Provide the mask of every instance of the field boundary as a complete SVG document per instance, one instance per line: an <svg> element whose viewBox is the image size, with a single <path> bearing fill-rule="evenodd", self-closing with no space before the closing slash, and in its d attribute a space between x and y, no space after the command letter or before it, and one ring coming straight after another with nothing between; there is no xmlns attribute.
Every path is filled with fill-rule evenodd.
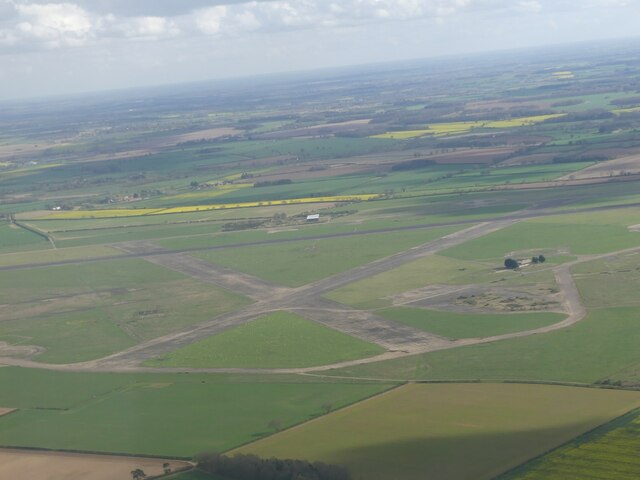
<svg viewBox="0 0 640 480"><path fill-rule="evenodd" d="M388 388L376 393L367 396L346 404L340 407L314 417L295 424L272 433L272 434L245 442L221 453L226 454L232 453L241 448L266 439L287 431L297 429L324 418L336 412L343 411L357 406L363 403L388 394L414 382L405 381L401 383L395 383Z"/></svg>
<svg viewBox="0 0 640 480"><path fill-rule="evenodd" d="M640 391L640 386L622 386L592 383L571 382L561 381L531 380L503 379L453 379L431 380L416 380L364 377L336 376L310 372L297 373L297 375L332 379L379 382L400 382L416 384L510 384L533 385L545 385L607 390L634 391Z"/></svg>
<svg viewBox="0 0 640 480"><path fill-rule="evenodd" d="M58 449L43 447L14 446L10 445L0 445L0 450L10 450L28 452L35 452L52 453L69 454L92 455L107 457L122 457L133 458L162 459L182 461L192 463L192 457L186 457L166 455L159 455L143 454L129 453L105 452L88 450L68 449Z"/></svg>

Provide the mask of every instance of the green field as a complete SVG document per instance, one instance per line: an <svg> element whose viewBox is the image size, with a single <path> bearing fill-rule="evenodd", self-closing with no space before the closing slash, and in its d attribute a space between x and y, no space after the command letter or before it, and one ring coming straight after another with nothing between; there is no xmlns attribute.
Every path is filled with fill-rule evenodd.
<svg viewBox="0 0 640 480"><path fill-rule="evenodd" d="M587 478L596 478L604 480L635 480L640 477L640 459L637 454L640 448L640 411L636 410L594 431L580 437L544 456L529 463L501 477L500 480L581 480Z"/></svg>
<svg viewBox="0 0 640 480"><path fill-rule="evenodd" d="M637 253L624 254L610 258L583 263L575 266L572 270L576 280L576 284L587 307L592 308L604 308L618 306L636 306L640 304L640 299L637 294L637 287L640 280L640 259Z"/></svg>
<svg viewBox="0 0 640 480"><path fill-rule="evenodd" d="M443 228L422 229L404 232L401 236L394 233L375 234L352 237L311 240L281 244L255 246L251 248L226 249L222 251L199 252L197 256L213 263L217 263L280 284L293 287L300 286L373 261L433 240L460 229L456 227Z"/></svg>
<svg viewBox="0 0 640 480"><path fill-rule="evenodd" d="M334 413L296 429L290 430L239 449L243 453L254 453L262 457L303 458L348 466L356 479L379 480L401 479L476 480L489 479L584 432L640 406L640 393L546 386L477 384L450 385L407 385L352 407Z"/></svg>
<svg viewBox="0 0 640 480"><path fill-rule="evenodd" d="M638 366L640 362L640 351L637 347L636 337L640 333L639 308L614 308L593 311L581 322L571 327L545 334L513 339L482 345L464 347L342 369L333 371L336 375L345 376L380 378L403 378L419 380L507 380L575 382L591 383L606 380L626 368Z"/></svg>
<svg viewBox="0 0 640 480"><path fill-rule="evenodd" d="M13 387L0 390L0 405L9 405L20 410L13 414L0 418L0 445L189 457L201 451L224 451L274 432L267 425L272 420L278 420L284 428L321 414L325 403L337 408L382 391L390 386L341 383L302 383L283 377L272 377L271 383L249 378L207 375L148 375L61 373L0 367L0 383Z"/></svg>
<svg viewBox="0 0 640 480"><path fill-rule="evenodd" d="M373 356L385 352L382 347L362 341L287 312L276 312L243 325L199 341L170 353L159 359L148 361L148 366L210 368L226 367L245 368L285 368L317 366Z"/></svg>
<svg viewBox="0 0 640 480"><path fill-rule="evenodd" d="M85 258L104 257L121 254L122 252L113 248L105 246L91 246L87 247L80 247L44 250L25 252L0 254L0 266L13 266L29 264L54 262L87 259Z"/></svg>
<svg viewBox="0 0 640 480"><path fill-rule="evenodd" d="M565 317L561 314L549 313L484 314L467 314L439 311L419 308L401 307L379 310L377 313L386 318L406 324L415 328L451 338L484 337L534 329L559 322Z"/></svg>
<svg viewBox="0 0 640 480"><path fill-rule="evenodd" d="M248 303L247 299L236 294L189 279L177 273L140 260L116 260L84 264L0 272L0 302L13 305L11 309L3 309L0 313L0 340L16 345L38 345L46 350L38 356L38 360L56 363L67 363L97 358L132 346L142 341L164 335L213 318L218 315L234 310Z"/></svg>
<svg viewBox="0 0 640 480"><path fill-rule="evenodd" d="M4 221L0 221L0 253L15 251L45 249L52 248L50 244L45 238L18 226Z"/></svg>
<svg viewBox="0 0 640 480"><path fill-rule="evenodd" d="M530 220L516 224L494 233L446 250L442 254L461 259L474 260L501 258L515 252L524 252L525 258L537 250L553 250L566 251L571 254L580 255L605 253L640 246L640 234L628 231L629 226L640 223L640 211L631 209L620 212L615 212L567 215L563 215Z"/></svg>

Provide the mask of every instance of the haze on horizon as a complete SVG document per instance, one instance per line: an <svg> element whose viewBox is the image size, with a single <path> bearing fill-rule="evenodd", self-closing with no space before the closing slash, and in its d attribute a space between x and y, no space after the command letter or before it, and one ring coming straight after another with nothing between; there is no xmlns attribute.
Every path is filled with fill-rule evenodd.
<svg viewBox="0 0 640 480"><path fill-rule="evenodd" d="M640 2L636 0L282 0L272 1L216 0L72 0L65 2L41 0L0 0L0 100L177 83L400 60L629 37L637 36L637 20L640 16Z"/></svg>

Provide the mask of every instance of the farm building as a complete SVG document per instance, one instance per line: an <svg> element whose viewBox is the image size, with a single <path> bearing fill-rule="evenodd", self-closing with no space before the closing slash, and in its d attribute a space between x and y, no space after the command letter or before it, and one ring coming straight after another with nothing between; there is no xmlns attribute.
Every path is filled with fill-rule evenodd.
<svg viewBox="0 0 640 480"><path fill-rule="evenodd" d="M319 221L320 217L320 214L309 214L311 215L307 215L306 220L308 222L315 222Z"/></svg>

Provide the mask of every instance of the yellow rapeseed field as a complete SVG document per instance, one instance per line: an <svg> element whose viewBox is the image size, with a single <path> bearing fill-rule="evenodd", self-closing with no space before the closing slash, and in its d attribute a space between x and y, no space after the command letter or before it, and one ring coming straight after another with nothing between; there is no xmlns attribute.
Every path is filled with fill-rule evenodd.
<svg viewBox="0 0 640 480"><path fill-rule="evenodd" d="M228 184L218 185L213 188L204 190L180 194L164 197L165 200L184 199L199 199L212 198L248 187L252 187L253 183L241 183L237 184Z"/></svg>
<svg viewBox="0 0 640 480"><path fill-rule="evenodd" d="M352 195L312 197L278 200L217 204L186 206L167 208L116 209L90 210L82 210L55 212L50 214L45 218L52 219L75 219L98 218L156 215L179 213L188 213L227 209L270 206L303 204L312 203L325 203L359 201L364 201L381 197L377 194L359 194Z"/></svg>
<svg viewBox="0 0 640 480"><path fill-rule="evenodd" d="M383 134L374 135L373 138L402 139L406 139L419 137L427 135L440 136L445 136L465 133L473 129L480 128L513 128L536 124L552 118L560 117L567 114L551 114L547 115L532 116L515 118L507 120L491 121L479 121L457 122L429 124L425 129L391 132L387 132Z"/></svg>
<svg viewBox="0 0 640 480"><path fill-rule="evenodd" d="M612 110L613 113L616 114L629 113L636 112L640 111L640 107L638 106L634 107L630 107L628 108L616 109Z"/></svg>

